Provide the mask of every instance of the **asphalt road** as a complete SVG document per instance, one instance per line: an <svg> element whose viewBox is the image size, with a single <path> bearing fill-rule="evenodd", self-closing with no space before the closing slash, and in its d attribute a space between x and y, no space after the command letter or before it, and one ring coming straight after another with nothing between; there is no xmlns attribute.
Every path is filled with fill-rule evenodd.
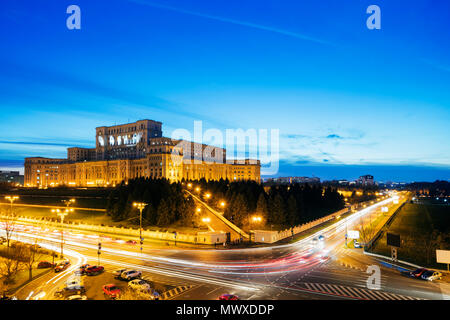
<svg viewBox="0 0 450 320"><path fill-rule="evenodd" d="M101 286L113 280L106 276L119 267L133 268L143 271L143 278L168 288L167 299L203 300L216 299L223 293L237 294L241 299L336 299L393 300L436 299L450 298L450 290L447 283L433 283L407 278L400 275L399 271L387 267L376 258L363 254L361 249L350 249L345 247L345 233L361 220L361 216L375 218L380 212L381 205L389 205L391 200L385 200L339 221L324 230L292 244L268 247L241 249L185 249L156 247L151 244L145 245L142 255L138 245L132 245L113 238L102 238L102 251L100 263L106 270L105 275L89 278L88 299L101 299ZM97 264L97 245L99 238L91 234L65 232L65 252L73 264L69 269L58 275L51 273L38 279L21 289L17 294L18 299L53 299L53 292L63 284L78 266L84 263ZM60 233L29 226L24 226L17 229L19 240L25 241L38 237L41 245L59 247ZM381 273L381 290L371 290L366 287L369 274L365 272L370 265L379 265ZM312 239L319 235L325 235L325 240L317 245L312 243Z"/></svg>

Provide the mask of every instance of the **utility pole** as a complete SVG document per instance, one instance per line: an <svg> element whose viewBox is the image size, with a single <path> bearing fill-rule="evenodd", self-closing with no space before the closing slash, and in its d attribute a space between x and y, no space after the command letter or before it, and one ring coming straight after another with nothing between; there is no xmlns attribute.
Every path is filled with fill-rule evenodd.
<svg viewBox="0 0 450 320"><path fill-rule="evenodd" d="M140 237L140 249L142 255L143 247L143 240L144 240L142 236L142 212L144 208L149 204L141 202L140 202L137 202L133 203L133 206L139 209L140 213L140 229L139 227L140 234L139 239Z"/></svg>
<svg viewBox="0 0 450 320"><path fill-rule="evenodd" d="M100 242L98 244L98 253L97 251L98 255L98 264L100 267L100 261L101 247L101 239L100 237Z"/></svg>

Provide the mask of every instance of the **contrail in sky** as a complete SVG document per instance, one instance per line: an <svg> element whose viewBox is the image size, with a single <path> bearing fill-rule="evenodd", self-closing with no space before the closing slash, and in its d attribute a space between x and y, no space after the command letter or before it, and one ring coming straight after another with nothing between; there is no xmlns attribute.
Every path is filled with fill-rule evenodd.
<svg viewBox="0 0 450 320"><path fill-rule="evenodd" d="M249 22L236 20L197 12L174 7L156 3L143 1L144 0L126 0L134 3L172 11L182 13L189 15L196 16L217 21L234 24L252 28L271 32L278 33L283 35L292 37L321 44L330 45L334 45L329 42L290 31L262 25Z"/></svg>

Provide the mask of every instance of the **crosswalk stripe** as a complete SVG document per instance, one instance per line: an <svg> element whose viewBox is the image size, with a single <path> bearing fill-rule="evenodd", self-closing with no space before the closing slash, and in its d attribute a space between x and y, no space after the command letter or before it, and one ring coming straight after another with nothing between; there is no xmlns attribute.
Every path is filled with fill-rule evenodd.
<svg viewBox="0 0 450 320"><path fill-rule="evenodd" d="M371 300L384 300L381 296L377 295L377 292L375 291L368 290L364 290L364 294L365 293L373 299Z"/></svg>
<svg viewBox="0 0 450 320"><path fill-rule="evenodd" d="M330 290L328 291L335 294L337 294L339 295L338 291L335 289L334 290L334 286L326 284L324 284L324 285L325 288L329 288ZM332 290L333 292L329 291Z"/></svg>
<svg viewBox="0 0 450 320"><path fill-rule="evenodd" d="M394 294L389 293L385 292L386 295L392 298L390 299L392 300L402 300L401 298Z"/></svg>
<svg viewBox="0 0 450 320"><path fill-rule="evenodd" d="M423 299L407 296L390 293L383 291L362 289L353 287L349 287L340 285L319 283L302 283L307 289L324 293L333 294L368 300L421 300Z"/></svg>
<svg viewBox="0 0 450 320"><path fill-rule="evenodd" d="M349 296L353 296L353 294L348 290L347 290L348 288L347 287L339 286L341 290L345 293L345 295Z"/></svg>

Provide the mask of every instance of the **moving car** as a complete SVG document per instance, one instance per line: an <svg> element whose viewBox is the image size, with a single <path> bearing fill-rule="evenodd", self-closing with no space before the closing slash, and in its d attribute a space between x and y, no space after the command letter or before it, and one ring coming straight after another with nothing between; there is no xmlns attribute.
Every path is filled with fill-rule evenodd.
<svg viewBox="0 0 450 320"><path fill-rule="evenodd" d="M50 262L46 261L41 261L39 262L37 267L40 268L50 268L54 266L54 264Z"/></svg>
<svg viewBox="0 0 450 320"><path fill-rule="evenodd" d="M142 274L140 271L134 270L127 270L121 273L123 274L120 275L120 279L129 281L135 279L140 278Z"/></svg>
<svg viewBox="0 0 450 320"><path fill-rule="evenodd" d="M132 244L133 245L137 244L137 241L133 240L129 240L125 242L128 244Z"/></svg>
<svg viewBox="0 0 450 320"><path fill-rule="evenodd" d="M318 238L319 241L324 241L325 239L326 238L322 235L321 234Z"/></svg>
<svg viewBox="0 0 450 320"><path fill-rule="evenodd" d="M429 281L439 280L442 279L442 273L441 273L437 271L430 270L423 272L421 276L421 279Z"/></svg>
<svg viewBox="0 0 450 320"><path fill-rule="evenodd" d="M128 285L131 289L135 290L144 291L150 291L151 289L151 287L149 283L148 283L144 280L139 279L135 279L129 282L128 281Z"/></svg>
<svg viewBox="0 0 450 320"><path fill-rule="evenodd" d="M219 297L219 300L240 300L238 296L237 295L229 294L224 294Z"/></svg>
<svg viewBox="0 0 450 320"><path fill-rule="evenodd" d="M423 268L419 268L413 271L402 271L401 273L402 275L414 278L420 278L423 273L430 270Z"/></svg>
<svg viewBox="0 0 450 320"><path fill-rule="evenodd" d="M114 284L106 284L108 285L104 285L102 288L105 298L109 298L113 299L117 298L120 294L121 293L121 289L117 286Z"/></svg>
<svg viewBox="0 0 450 320"><path fill-rule="evenodd" d="M70 262L68 261L64 261L59 263L58 263L55 268L54 270L56 273L65 270L70 266Z"/></svg>
<svg viewBox="0 0 450 320"><path fill-rule="evenodd" d="M85 274L89 276L97 275L105 271L103 266L88 266L85 270Z"/></svg>

